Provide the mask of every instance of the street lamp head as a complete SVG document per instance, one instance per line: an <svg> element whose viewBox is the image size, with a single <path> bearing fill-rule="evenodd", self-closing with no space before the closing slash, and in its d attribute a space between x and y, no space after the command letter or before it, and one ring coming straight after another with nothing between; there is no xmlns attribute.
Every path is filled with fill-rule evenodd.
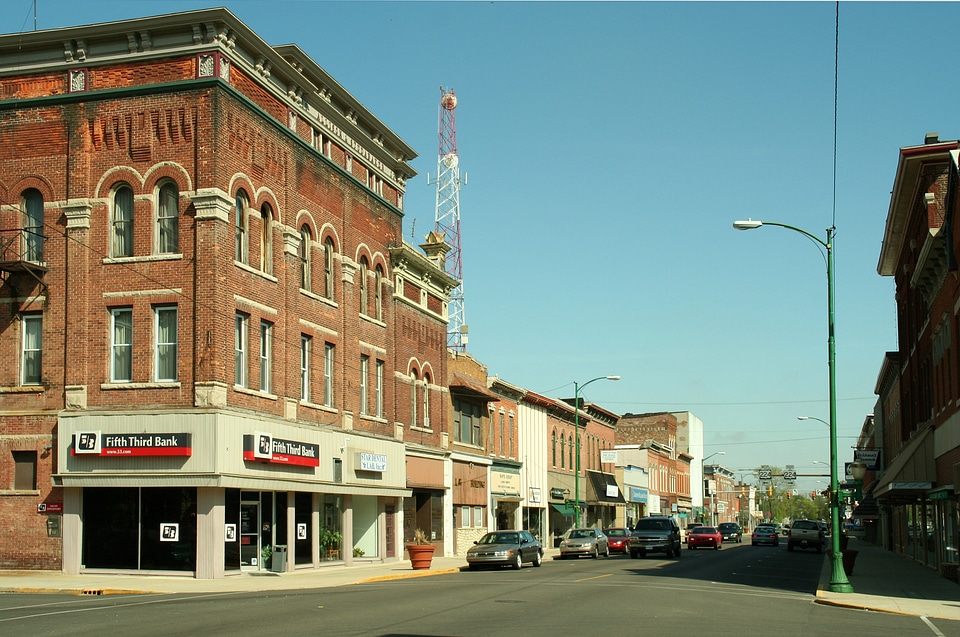
<svg viewBox="0 0 960 637"><path fill-rule="evenodd" d="M762 226L764 222L757 220L747 219L749 220L739 220L734 222L733 225L734 228L740 230L745 230L754 229Z"/></svg>
<svg viewBox="0 0 960 637"><path fill-rule="evenodd" d="M606 376L606 380L614 381L618 381L622 378L618 375L612 375L610 376Z"/></svg>

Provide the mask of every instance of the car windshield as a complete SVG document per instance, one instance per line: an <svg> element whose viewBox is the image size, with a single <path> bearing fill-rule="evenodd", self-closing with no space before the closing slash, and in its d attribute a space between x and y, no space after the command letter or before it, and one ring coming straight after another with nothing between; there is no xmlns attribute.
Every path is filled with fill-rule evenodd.
<svg viewBox="0 0 960 637"><path fill-rule="evenodd" d="M626 537L627 533L625 529L609 529L604 532L610 537Z"/></svg>
<svg viewBox="0 0 960 637"><path fill-rule="evenodd" d="M723 523L718 526L722 530L735 530L739 527L734 523Z"/></svg>
<svg viewBox="0 0 960 637"><path fill-rule="evenodd" d="M756 532L761 533L770 533L774 532L774 527L770 526L757 526L755 530Z"/></svg>
<svg viewBox="0 0 960 637"><path fill-rule="evenodd" d="M717 532L716 528L712 527L697 527L692 530L692 534L713 534Z"/></svg>
<svg viewBox="0 0 960 637"><path fill-rule="evenodd" d="M638 530L651 530L666 531L670 529L669 523L667 520L651 519L645 519L637 522L635 529Z"/></svg>
<svg viewBox="0 0 960 637"><path fill-rule="evenodd" d="M594 531L590 530L572 530L570 534L570 539L581 539L590 538L594 537Z"/></svg>
<svg viewBox="0 0 960 637"><path fill-rule="evenodd" d="M480 540L479 544L515 544L519 543L519 534L515 532L505 532L503 533L490 533L486 535Z"/></svg>

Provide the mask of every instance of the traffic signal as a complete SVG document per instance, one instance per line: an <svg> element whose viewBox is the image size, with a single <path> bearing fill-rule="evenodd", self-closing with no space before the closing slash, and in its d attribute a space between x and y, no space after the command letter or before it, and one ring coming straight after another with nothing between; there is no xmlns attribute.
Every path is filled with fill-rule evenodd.
<svg viewBox="0 0 960 637"><path fill-rule="evenodd" d="M768 485L768 496L773 496L773 488L771 484L769 487Z"/></svg>
<svg viewBox="0 0 960 637"><path fill-rule="evenodd" d="M788 490L786 493L787 500L788 499L790 499L792 494L792 492Z"/></svg>

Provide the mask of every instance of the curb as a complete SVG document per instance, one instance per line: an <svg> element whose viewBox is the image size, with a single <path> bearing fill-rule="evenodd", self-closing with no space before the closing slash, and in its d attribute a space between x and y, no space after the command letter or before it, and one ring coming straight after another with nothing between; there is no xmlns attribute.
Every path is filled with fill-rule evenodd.
<svg viewBox="0 0 960 637"><path fill-rule="evenodd" d="M53 594L87 596L130 595L167 594L160 591L135 589L116 589L112 588L92 589L62 588L24 587L1 587L0 593L27 594Z"/></svg>
<svg viewBox="0 0 960 637"><path fill-rule="evenodd" d="M381 582L404 579L424 577L436 575L449 574L461 572L461 568L451 568L451 569L420 571L413 571L406 573L401 573L390 575L377 576L360 580L351 584L357 584Z"/></svg>

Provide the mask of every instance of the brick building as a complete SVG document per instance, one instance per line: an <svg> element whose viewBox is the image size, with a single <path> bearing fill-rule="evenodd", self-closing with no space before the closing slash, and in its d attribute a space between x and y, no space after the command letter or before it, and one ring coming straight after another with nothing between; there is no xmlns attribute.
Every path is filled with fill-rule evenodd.
<svg viewBox="0 0 960 637"><path fill-rule="evenodd" d="M651 442L656 442L656 454L650 454L651 463L649 470L650 498L654 497L655 492L659 494L660 504L646 502L646 511L663 515L674 515L683 520L691 518L693 513L693 503L691 497L691 463L693 459L687 448L677 448L681 441L678 431L683 433L683 444L687 444L691 432L687 425L688 421L700 422L688 412L669 413L663 412L641 414L625 414L619 418L616 430L616 445L636 445L651 447ZM684 426L680 426L678 415L684 416ZM701 422L696 435L703 435Z"/></svg>
<svg viewBox="0 0 960 637"><path fill-rule="evenodd" d="M882 276L893 276L896 288L898 351L886 355L878 377L877 390L879 399L874 416L874 441L881 450L881 469L867 490L877 501L882 520L879 541L885 546L947 574L956 572L960 534L957 509L960 486L960 427L958 358L960 331L960 283L957 276L957 257L960 241L957 222L960 169L958 165L959 141L941 141L935 133L927 135L923 144L900 149L877 271Z"/></svg>
<svg viewBox="0 0 960 637"><path fill-rule="evenodd" d="M271 47L224 8L0 37L0 358L0 468L14 489L0 493L0 525L12 541L0 548L0 568L190 572L208 579L249 570L318 567L324 560L401 559L404 509L444 547L443 521L430 513L444 485L439 458L445 441L446 306L454 281L443 274L440 240L427 241L426 257L402 241L403 194L415 152L296 46ZM409 485L407 463L418 466L421 484Z"/></svg>

